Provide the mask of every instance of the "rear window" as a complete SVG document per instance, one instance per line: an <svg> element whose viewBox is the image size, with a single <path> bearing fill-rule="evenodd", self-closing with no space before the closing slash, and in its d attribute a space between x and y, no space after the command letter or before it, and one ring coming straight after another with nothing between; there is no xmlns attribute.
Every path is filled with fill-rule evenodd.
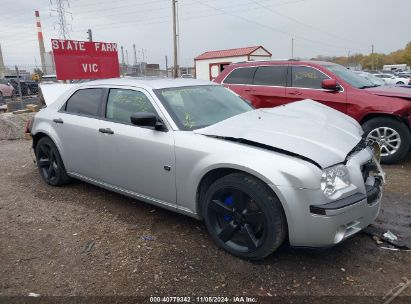
<svg viewBox="0 0 411 304"><path fill-rule="evenodd" d="M75 92L66 103L66 112L85 115L90 116L99 116L101 111L102 99L104 93L104 89L98 88L93 88L91 89L82 89Z"/></svg>
<svg viewBox="0 0 411 304"><path fill-rule="evenodd" d="M286 75L287 67L285 66L263 66L258 68L256 72L255 71L253 83L254 85L277 86L286 86Z"/></svg>
<svg viewBox="0 0 411 304"><path fill-rule="evenodd" d="M224 83L229 84L250 84L252 80L253 75L256 69L255 67L250 67L248 68L239 68L235 69L225 78Z"/></svg>

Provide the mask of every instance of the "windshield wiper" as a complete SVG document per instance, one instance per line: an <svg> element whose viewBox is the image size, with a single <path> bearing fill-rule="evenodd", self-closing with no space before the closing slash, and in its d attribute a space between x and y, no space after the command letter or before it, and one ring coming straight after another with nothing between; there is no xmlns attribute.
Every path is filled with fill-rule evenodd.
<svg viewBox="0 0 411 304"><path fill-rule="evenodd" d="M363 89L376 87L380 86L376 84L374 85L363 86L359 87L359 89Z"/></svg>

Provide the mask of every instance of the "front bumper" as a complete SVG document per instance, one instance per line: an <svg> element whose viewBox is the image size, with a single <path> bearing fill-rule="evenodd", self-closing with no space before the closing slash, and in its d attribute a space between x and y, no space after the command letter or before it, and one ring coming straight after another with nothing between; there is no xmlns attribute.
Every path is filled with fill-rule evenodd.
<svg viewBox="0 0 411 304"><path fill-rule="evenodd" d="M289 233L289 241L292 246L315 247L326 247L334 245L360 231L374 221L378 214L380 209L382 193L381 179L378 177L373 177L369 179L364 174L364 167L369 163L372 158L372 152L367 148L357 153L350 158L346 164L350 174L351 180L354 184L352 189L342 195L343 196L327 200L324 195L321 189L314 190L289 187L278 187L280 200L285 202L284 207L287 218Z"/></svg>
<svg viewBox="0 0 411 304"><path fill-rule="evenodd" d="M366 194L361 193L359 192L349 196L329 203L318 205L310 205L310 211L312 214L323 215L336 215L344 211L344 209L348 207L361 202L365 200L370 205L374 204L378 200L381 198L382 193L381 180L377 178L372 186L366 184Z"/></svg>

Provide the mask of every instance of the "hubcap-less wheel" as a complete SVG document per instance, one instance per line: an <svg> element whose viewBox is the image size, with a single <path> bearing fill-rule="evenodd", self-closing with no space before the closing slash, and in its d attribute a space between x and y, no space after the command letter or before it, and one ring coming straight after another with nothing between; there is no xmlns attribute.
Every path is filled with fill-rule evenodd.
<svg viewBox="0 0 411 304"><path fill-rule="evenodd" d="M230 189L226 188L216 192L208 206L212 226L215 230L217 235L227 246L236 251L243 252L250 252L255 250L263 244L266 233L266 217L255 201L245 193L238 189Z"/></svg>
<svg viewBox="0 0 411 304"><path fill-rule="evenodd" d="M381 147L381 156L388 156L393 154L397 152L400 147L401 143L401 138L398 132L392 128L386 127L380 127L372 130L367 136L367 140L375 141L379 143Z"/></svg>
<svg viewBox="0 0 411 304"><path fill-rule="evenodd" d="M38 165L44 178L49 182L54 180L57 177L58 167L56 155L54 151L51 146L45 143L39 147L38 158Z"/></svg>

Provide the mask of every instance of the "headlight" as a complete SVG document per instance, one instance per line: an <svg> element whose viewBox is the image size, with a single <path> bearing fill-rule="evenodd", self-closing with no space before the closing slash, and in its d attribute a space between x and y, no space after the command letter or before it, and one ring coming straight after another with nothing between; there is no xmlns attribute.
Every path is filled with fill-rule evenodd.
<svg viewBox="0 0 411 304"><path fill-rule="evenodd" d="M351 182L349 176L347 168L343 165L338 165L324 169L322 174L321 181L321 188L326 196L331 196L337 191L345 188L349 186Z"/></svg>

